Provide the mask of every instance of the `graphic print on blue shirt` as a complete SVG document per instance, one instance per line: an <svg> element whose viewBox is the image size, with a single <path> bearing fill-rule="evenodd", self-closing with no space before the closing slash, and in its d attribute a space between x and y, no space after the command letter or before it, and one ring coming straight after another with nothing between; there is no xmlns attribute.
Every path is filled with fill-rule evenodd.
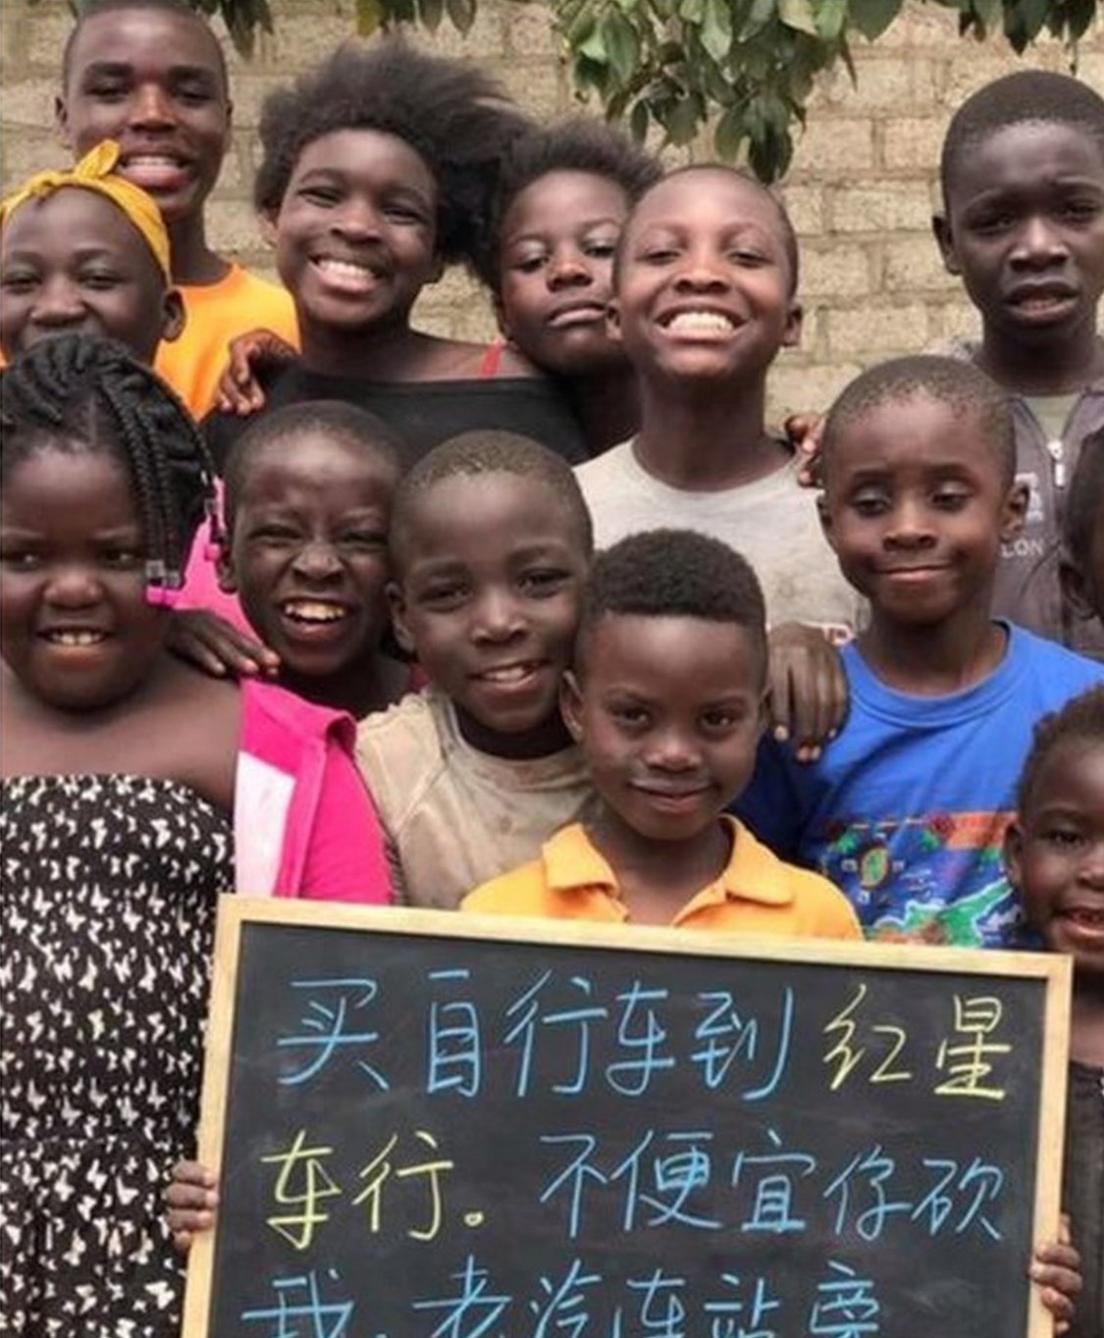
<svg viewBox="0 0 1104 1338"><path fill-rule="evenodd" d="M848 895L869 937L969 946L1030 947L1016 897L1004 874L1001 859L1004 832L1013 814L1016 787L1036 721L1104 678L1104 667L1019 628L1005 624L1009 636L1003 660L987 678L962 692L933 697L903 694L885 686L870 670L855 644L841 652L851 694L850 716L842 732L816 764L797 764L788 750L768 739L761 746L754 781L736 806L737 814L781 856L820 871Z"/></svg>

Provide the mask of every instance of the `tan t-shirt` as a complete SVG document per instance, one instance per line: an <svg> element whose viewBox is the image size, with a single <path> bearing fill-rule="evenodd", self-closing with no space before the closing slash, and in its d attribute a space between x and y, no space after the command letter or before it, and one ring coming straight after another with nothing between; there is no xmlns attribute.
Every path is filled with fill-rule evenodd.
<svg viewBox="0 0 1104 1338"><path fill-rule="evenodd" d="M391 857L396 900L406 905L454 910L464 895L478 885L539 856L541 846L560 828L581 819L592 801L592 789L581 754L574 746L545 758L526 761L505 760L475 750L460 736L453 705L434 689L406 696L398 705L364 719L358 729L357 758L360 771L373 796Z"/></svg>

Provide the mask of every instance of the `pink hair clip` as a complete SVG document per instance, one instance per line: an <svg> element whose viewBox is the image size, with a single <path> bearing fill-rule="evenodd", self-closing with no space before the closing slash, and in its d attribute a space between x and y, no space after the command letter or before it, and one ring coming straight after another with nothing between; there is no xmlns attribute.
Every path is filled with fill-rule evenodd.
<svg viewBox="0 0 1104 1338"><path fill-rule="evenodd" d="M181 592L180 587L182 583L178 572L168 570L163 562L157 560L146 563L146 576L145 599L147 604L154 607L172 608L178 603Z"/></svg>
<svg viewBox="0 0 1104 1338"><path fill-rule="evenodd" d="M161 585L147 585L145 592L145 598L148 605L156 607L174 608L179 601L181 592Z"/></svg>

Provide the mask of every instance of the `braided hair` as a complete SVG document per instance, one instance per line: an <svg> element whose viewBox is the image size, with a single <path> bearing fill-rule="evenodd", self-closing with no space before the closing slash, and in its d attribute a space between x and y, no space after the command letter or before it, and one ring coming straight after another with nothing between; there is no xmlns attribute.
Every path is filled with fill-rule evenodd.
<svg viewBox="0 0 1104 1338"><path fill-rule="evenodd" d="M6 478L18 462L44 448L72 452L110 451L122 462L130 478L147 549L146 581L163 590L179 589L195 532L204 514L213 515L215 472L212 459L194 422L174 393L146 366L115 341L81 335L63 335L36 343L0 374L0 480Z"/></svg>

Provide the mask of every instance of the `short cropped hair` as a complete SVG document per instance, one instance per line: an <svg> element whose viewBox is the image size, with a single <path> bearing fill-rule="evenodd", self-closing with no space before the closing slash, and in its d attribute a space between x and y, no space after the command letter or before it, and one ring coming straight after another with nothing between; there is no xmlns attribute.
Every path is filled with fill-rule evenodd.
<svg viewBox="0 0 1104 1338"><path fill-rule="evenodd" d="M216 35L207 20L186 0L85 0L77 6L77 19L66 40L62 57L62 88L67 88L70 72L72 54L80 29L85 21L100 14L127 11L148 11L172 14L190 19L209 34L221 77L224 96L229 97L229 76L225 56Z"/></svg>
<svg viewBox="0 0 1104 1338"><path fill-rule="evenodd" d="M1092 138L1104 160L1104 99L1084 82L1063 74L1041 70L1024 70L1001 77L984 86L965 101L953 116L944 139L941 156L941 180L945 204L949 199L951 180L958 164L966 152L991 135L1011 126L1031 123L1064 125L1079 130Z"/></svg>
<svg viewBox="0 0 1104 1338"><path fill-rule="evenodd" d="M285 442L309 431L358 448L382 461L398 475L403 447L399 437L390 426L368 411L344 401L318 400L289 405L261 415L232 444L225 463L223 508L227 526L232 525L234 511L245 485L250 467L268 445Z"/></svg>
<svg viewBox="0 0 1104 1338"><path fill-rule="evenodd" d="M784 203L778 195L747 171L722 162L701 162L688 164L670 171L646 188L638 197L622 232L622 242L626 235L635 213L656 188L685 175L709 172L728 174L752 187L773 205L777 216L782 243L790 271L790 295L795 294L798 288L800 275L799 244L794 226ZM619 245L616 265L620 264L623 253L623 245Z"/></svg>
<svg viewBox="0 0 1104 1338"><path fill-rule="evenodd" d="M386 38L367 47L348 42L340 47L318 67L265 98L258 130L264 154L253 186L257 210L270 215L279 208L299 157L308 144L336 131L365 129L393 135L407 143L425 162L438 186L437 251L446 262L472 258L484 233L499 163L510 141L528 124L491 77L463 62L425 54L398 38Z"/></svg>
<svg viewBox="0 0 1104 1338"><path fill-rule="evenodd" d="M596 556L585 586L576 655L576 670L585 672L585 646L595 628L605 616L684 617L737 625L747 632L765 669L767 642L765 601L758 578L748 562L721 540L690 530L658 529L631 534Z"/></svg>
<svg viewBox="0 0 1104 1338"><path fill-rule="evenodd" d="M663 170L658 160L609 123L590 117L574 117L549 126L534 127L514 140L503 162L497 191L493 201L486 243L477 258L477 272L484 282L494 291L498 291L503 220L517 196L539 179L554 172L579 172L601 177L620 187L630 205L662 177Z"/></svg>
<svg viewBox="0 0 1104 1338"><path fill-rule="evenodd" d="M1085 570L1090 566L1093 542L1096 532L1104 526L1104 427L1084 438L1077 465L1070 481L1063 524L1063 538L1067 552L1080 569Z"/></svg>
<svg viewBox="0 0 1104 1338"><path fill-rule="evenodd" d="M495 430L472 430L458 435L438 445L414 465L401 481L397 490L392 517L391 534L392 549L396 553L409 525L409 515L418 499L438 483L451 478L504 474L536 481L546 487L565 508L577 525L584 552L589 558L594 546L592 519L573 470L563 458L532 439L511 432Z"/></svg>
<svg viewBox="0 0 1104 1338"><path fill-rule="evenodd" d="M1099 685L1070 700L1059 711L1046 715L1035 726L1032 745L1023 769L1017 791L1017 810L1021 816L1029 810L1036 799L1039 778L1047 761L1060 747L1068 743L1093 745L1104 748L1104 685Z"/></svg>
<svg viewBox="0 0 1104 1338"><path fill-rule="evenodd" d="M868 369L852 381L841 393L828 413L823 436L822 451L826 465L842 435L869 411L887 404L903 402L915 396L925 396L949 407L958 415L974 415L980 422L996 458L1004 484L1010 487L1015 477L1016 452L1013 420L1006 394L971 362L931 355L916 355L891 360Z"/></svg>

